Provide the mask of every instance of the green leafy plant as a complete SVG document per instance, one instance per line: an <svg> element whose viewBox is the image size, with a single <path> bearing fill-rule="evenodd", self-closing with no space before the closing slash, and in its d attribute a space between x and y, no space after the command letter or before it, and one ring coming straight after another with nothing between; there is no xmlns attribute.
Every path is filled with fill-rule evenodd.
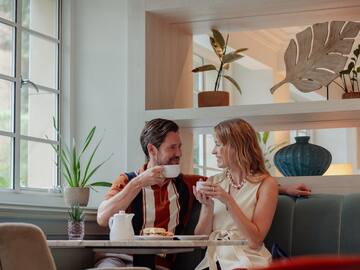
<svg viewBox="0 0 360 270"><path fill-rule="evenodd" d="M226 41L221 33L217 29L212 29L212 36L209 37L210 43L220 62L219 68L214 65L209 64L194 68L192 72L196 73L198 72L217 71L217 77L215 82L214 91L218 91L220 84L220 78L222 77L226 79L233 84L241 95L241 89L238 83L230 76L224 74L224 70L228 70L231 63L243 57L240 53L247 50L247 48L243 48L227 53L227 49L229 34L227 34Z"/></svg>
<svg viewBox="0 0 360 270"><path fill-rule="evenodd" d="M73 221L74 222L79 222L84 220L85 214L83 209L78 205L72 205L69 211L68 212L69 216L69 220Z"/></svg>
<svg viewBox="0 0 360 270"><path fill-rule="evenodd" d="M112 183L101 181L103 182L97 182L89 183L90 179L94 174L104 163L110 159L112 155L111 155L105 160L93 168L91 168L92 162L96 152L98 149L102 141L102 137L95 146L90 155L88 159L85 163L85 170L82 166L82 161L83 155L86 151L90 145L94 137L96 130L95 125L90 131L87 136L85 141L81 147L80 151L78 150L74 137L70 148L63 142L58 146L51 145L56 152L60 159L62 171L63 175L67 182L70 187L86 187L101 186L110 187ZM56 125L55 119L53 119L54 127L58 133L58 129Z"/></svg>
<svg viewBox="0 0 360 270"><path fill-rule="evenodd" d="M270 135L270 131L265 131L261 133L260 132L256 132L257 139L263 151L263 154L266 168L269 169L273 166L272 165L270 159L271 154L287 143L283 142L279 144L268 145L269 135Z"/></svg>
<svg viewBox="0 0 360 270"><path fill-rule="evenodd" d="M360 65L356 66L358 62L360 53L360 44L358 44L358 45L354 50L352 55L351 56L349 64L348 64L346 69L340 72L340 76L343 86L342 86L338 84L344 91L345 93L356 92L360 92L358 77L358 75L360 72Z"/></svg>

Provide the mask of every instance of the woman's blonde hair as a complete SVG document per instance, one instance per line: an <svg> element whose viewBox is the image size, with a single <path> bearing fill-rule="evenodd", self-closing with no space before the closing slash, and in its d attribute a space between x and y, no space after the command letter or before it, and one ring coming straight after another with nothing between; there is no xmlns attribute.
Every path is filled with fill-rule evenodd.
<svg viewBox="0 0 360 270"><path fill-rule="evenodd" d="M250 124L244 120L240 119L233 119L220 122L215 127L215 133L217 137L225 147L228 160L234 160L236 164L243 173L244 171L244 176L253 176L256 174L269 174L266 168L263 156L262 151L257 140L256 132ZM233 149L234 153L230 156L229 149Z"/></svg>

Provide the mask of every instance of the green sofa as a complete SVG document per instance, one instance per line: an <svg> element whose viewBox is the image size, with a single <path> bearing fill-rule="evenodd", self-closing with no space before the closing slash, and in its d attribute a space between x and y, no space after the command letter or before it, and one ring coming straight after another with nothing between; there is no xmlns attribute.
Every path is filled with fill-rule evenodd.
<svg viewBox="0 0 360 270"><path fill-rule="evenodd" d="M270 251L274 242L290 256L308 255L315 254L360 254L360 194L339 195L323 194L313 195L307 198L303 197L298 198L282 195L279 196L278 204L273 223L265 240L265 244ZM200 261L205 252L196 251L194 252L185 254L179 254L177 257L176 269L193 269ZM186 233L191 234L196 224L200 207L196 204L192 218Z"/></svg>
<svg viewBox="0 0 360 270"><path fill-rule="evenodd" d="M285 252L291 256L314 254L360 254L360 194L338 195L324 194L314 195L307 198L295 198L283 195L279 196L278 204L272 226L265 241L267 248L271 247L273 243L277 243Z"/></svg>

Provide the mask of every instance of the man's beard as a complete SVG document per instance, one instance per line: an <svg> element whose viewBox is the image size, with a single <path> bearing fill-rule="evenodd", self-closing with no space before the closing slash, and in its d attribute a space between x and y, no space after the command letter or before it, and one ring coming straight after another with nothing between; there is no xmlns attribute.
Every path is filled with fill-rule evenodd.
<svg viewBox="0 0 360 270"><path fill-rule="evenodd" d="M175 165L180 163L180 157L173 157L165 161L166 162L160 161L160 157L158 155L158 165Z"/></svg>

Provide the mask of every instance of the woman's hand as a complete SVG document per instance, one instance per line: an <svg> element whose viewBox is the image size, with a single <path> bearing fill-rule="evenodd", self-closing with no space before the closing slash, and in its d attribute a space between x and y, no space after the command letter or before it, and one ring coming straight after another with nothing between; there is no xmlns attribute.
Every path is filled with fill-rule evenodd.
<svg viewBox="0 0 360 270"><path fill-rule="evenodd" d="M193 193L197 200L202 204L207 207L213 207L213 203L214 204L212 199L206 196L203 192L199 191L197 191L195 186L193 186Z"/></svg>
<svg viewBox="0 0 360 270"><path fill-rule="evenodd" d="M199 191L201 193L206 197L211 198L209 199L214 198L218 200L224 204L227 205L231 198L232 198L230 194L217 184L214 184L210 182L205 182L202 187Z"/></svg>

